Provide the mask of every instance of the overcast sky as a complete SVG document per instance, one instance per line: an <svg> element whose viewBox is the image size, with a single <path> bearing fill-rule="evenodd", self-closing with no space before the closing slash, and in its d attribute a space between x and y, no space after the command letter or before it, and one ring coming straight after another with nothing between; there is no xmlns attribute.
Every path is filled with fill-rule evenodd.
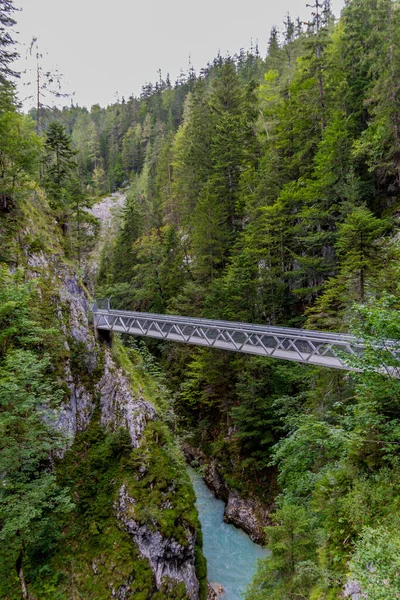
<svg viewBox="0 0 400 600"><path fill-rule="evenodd" d="M74 102L89 107L95 103L105 106L124 96L139 95L143 83L158 80L157 70L161 69L164 76L169 72L173 83L182 69L187 70L189 57L197 72L216 56L217 52L232 54L258 41L260 52L265 56L270 29L274 25L280 27L287 12L294 18L298 16L303 20L309 19L310 10L302 0L282 0L273 3L267 0L110 0L15 0L15 5L21 8L22 12L16 13L18 38L24 46L20 47L21 59L17 66L22 71L27 65L23 59L32 36L37 36L45 70L56 67L64 74L64 87L67 92L75 91ZM345 0L334 0L333 7L337 16ZM20 99L28 97L30 88L20 85ZM26 79L33 80L32 74Z"/></svg>

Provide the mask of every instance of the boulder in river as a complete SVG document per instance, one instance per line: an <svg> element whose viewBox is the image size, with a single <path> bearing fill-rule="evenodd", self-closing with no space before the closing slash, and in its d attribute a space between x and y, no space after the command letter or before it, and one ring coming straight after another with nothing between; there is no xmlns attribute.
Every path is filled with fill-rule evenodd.
<svg viewBox="0 0 400 600"><path fill-rule="evenodd" d="M220 583L214 582L208 582L207 585L207 600L218 600L220 596L224 593L224 588Z"/></svg>

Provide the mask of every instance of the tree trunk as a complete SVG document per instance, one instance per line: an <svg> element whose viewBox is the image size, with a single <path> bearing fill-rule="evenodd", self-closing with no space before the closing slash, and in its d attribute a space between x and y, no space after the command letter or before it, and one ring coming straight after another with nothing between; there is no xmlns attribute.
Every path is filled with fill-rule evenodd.
<svg viewBox="0 0 400 600"><path fill-rule="evenodd" d="M22 567L23 551L21 550L16 562L16 568L20 582L21 590L22 600L28 600L28 596Z"/></svg>

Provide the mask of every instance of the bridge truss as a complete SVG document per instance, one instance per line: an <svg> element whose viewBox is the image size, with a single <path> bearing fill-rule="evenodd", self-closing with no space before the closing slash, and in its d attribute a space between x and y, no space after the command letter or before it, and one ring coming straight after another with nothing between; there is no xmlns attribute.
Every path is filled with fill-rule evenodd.
<svg viewBox="0 0 400 600"><path fill-rule="evenodd" d="M98 330L113 331L165 340L257 355L340 369L357 370L352 364L352 357L362 356L364 347L362 341L351 335L313 331L292 328L269 326L159 314L115 310L110 308L109 302L97 301L93 308L94 324Z"/></svg>

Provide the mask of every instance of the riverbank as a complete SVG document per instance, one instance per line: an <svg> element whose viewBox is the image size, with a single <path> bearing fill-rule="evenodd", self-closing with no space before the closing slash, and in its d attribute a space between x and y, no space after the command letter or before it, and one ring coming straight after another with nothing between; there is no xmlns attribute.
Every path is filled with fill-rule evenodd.
<svg viewBox="0 0 400 600"><path fill-rule="evenodd" d="M216 498L215 496L195 470L189 467L188 471L196 494L196 504L202 528L203 538L203 553L207 560L208 578L209 582L217 582L223 586L223 592L217 597L221 600L241 600L245 588L249 583L255 571L257 560L268 555L268 551L252 541L243 531L230 524L226 523L223 518L225 505L223 501Z"/></svg>
<svg viewBox="0 0 400 600"><path fill-rule="evenodd" d="M250 538L254 542L261 545L265 544L265 537L264 528L272 523L269 516L272 507L267 507L257 498L253 496L244 498L235 490L230 489L226 483L215 459L208 458L202 451L187 444L183 444L182 450L189 465L202 467L204 475L204 480L209 489L213 491L216 497L224 502L224 507L223 518L225 522L243 530Z"/></svg>

